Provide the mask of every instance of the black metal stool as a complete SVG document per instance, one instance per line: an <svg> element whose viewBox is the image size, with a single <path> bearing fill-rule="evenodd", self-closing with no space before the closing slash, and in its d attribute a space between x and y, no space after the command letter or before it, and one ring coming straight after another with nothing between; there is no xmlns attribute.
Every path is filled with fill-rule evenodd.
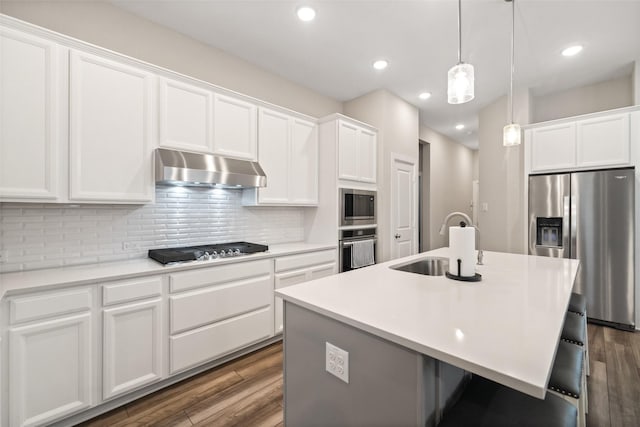
<svg viewBox="0 0 640 427"><path fill-rule="evenodd" d="M577 423L577 411L575 407L561 398L549 393L544 400L535 398L478 376L474 375L458 402L446 412L438 427L463 427L467 426L480 427L501 427L524 426L537 427L541 426L550 427L575 427Z"/></svg>

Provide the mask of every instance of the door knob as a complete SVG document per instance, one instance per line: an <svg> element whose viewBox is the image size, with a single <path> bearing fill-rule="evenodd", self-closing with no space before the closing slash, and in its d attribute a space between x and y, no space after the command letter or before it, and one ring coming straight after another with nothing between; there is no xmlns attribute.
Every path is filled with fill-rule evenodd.
<svg viewBox="0 0 640 427"><path fill-rule="evenodd" d="M400 234L395 234L395 239L398 239L402 236Z"/></svg>

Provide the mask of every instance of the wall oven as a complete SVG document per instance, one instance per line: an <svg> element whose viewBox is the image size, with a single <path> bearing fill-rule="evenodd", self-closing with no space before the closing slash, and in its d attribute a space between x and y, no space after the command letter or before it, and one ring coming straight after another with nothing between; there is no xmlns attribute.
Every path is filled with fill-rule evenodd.
<svg viewBox="0 0 640 427"><path fill-rule="evenodd" d="M376 225L376 192L372 191L340 188L340 226L351 226Z"/></svg>
<svg viewBox="0 0 640 427"><path fill-rule="evenodd" d="M373 263L376 264L376 248L377 240L375 227L371 227L369 228L360 228L344 230L340 230L339 252L340 272L345 272L360 267L354 267L354 243L359 242L366 242L372 244L373 248Z"/></svg>

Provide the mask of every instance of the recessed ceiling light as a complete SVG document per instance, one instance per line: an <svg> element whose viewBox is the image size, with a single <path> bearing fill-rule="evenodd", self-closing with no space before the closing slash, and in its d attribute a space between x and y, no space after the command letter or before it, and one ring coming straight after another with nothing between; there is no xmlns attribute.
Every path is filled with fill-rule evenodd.
<svg viewBox="0 0 640 427"><path fill-rule="evenodd" d="M388 61L381 59L382 60L377 60L373 63L373 67L378 70L382 70L388 67Z"/></svg>
<svg viewBox="0 0 640 427"><path fill-rule="evenodd" d="M424 93L420 93L419 96L420 99L425 100L429 99L432 95L430 92L422 92Z"/></svg>
<svg viewBox="0 0 640 427"><path fill-rule="evenodd" d="M576 45L567 48L562 51L562 55L568 57L573 56L577 54L583 50L583 46L581 45Z"/></svg>
<svg viewBox="0 0 640 427"><path fill-rule="evenodd" d="M458 124L454 127L458 130L460 130L464 129L465 125L463 124Z"/></svg>
<svg viewBox="0 0 640 427"><path fill-rule="evenodd" d="M303 6L298 8L296 12L299 19L306 22L308 21L312 21L315 17L316 13L314 9L308 6Z"/></svg>

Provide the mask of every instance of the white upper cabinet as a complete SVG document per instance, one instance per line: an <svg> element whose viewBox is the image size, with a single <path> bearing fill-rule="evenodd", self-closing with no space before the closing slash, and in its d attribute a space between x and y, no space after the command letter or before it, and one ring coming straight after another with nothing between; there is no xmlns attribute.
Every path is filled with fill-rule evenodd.
<svg viewBox="0 0 640 427"><path fill-rule="evenodd" d="M338 126L338 179L368 183L376 183L377 136L376 132L358 125L339 119Z"/></svg>
<svg viewBox="0 0 640 427"><path fill-rule="evenodd" d="M535 127L526 131L525 138L530 150L531 160L531 172L560 171L630 165L630 123L629 112L613 114L601 114L587 118L546 126Z"/></svg>
<svg viewBox="0 0 640 427"><path fill-rule="evenodd" d="M577 148L577 166L584 167L588 167L608 165L625 165L629 163L630 159L629 118L629 114L618 114L577 121L577 137L579 142Z"/></svg>
<svg viewBox="0 0 640 427"><path fill-rule="evenodd" d="M258 133L259 153L258 160L267 177L267 186L264 188L244 190L243 204L250 205L318 205L318 156L317 127L315 123L280 112L260 107Z"/></svg>
<svg viewBox="0 0 640 427"><path fill-rule="evenodd" d="M209 90L172 79L159 78L159 143L161 147L208 153L213 152L213 135L212 131L213 117L213 92Z"/></svg>
<svg viewBox="0 0 640 427"><path fill-rule="evenodd" d="M575 167L576 133L575 123L564 123L564 124L540 128L535 128L531 130L531 146L532 170L537 171L541 171Z"/></svg>
<svg viewBox="0 0 640 427"><path fill-rule="evenodd" d="M358 143L358 179L363 182L376 183L376 158L377 142L376 144L377 137L375 132L364 129L360 129Z"/></svg>
<svg viewBox="0 0 640 427"><path fill-rule="evenodd" d="M259 111L259 156L258 160L267 177L267 186L258 190L259 203L268 203L285 204L289 202L289 157L290 117L278 112L262 108Z"/></svg>
<svg viewBox="0 0 640 427"><path fill-rule="evenodd" d="M291 178L289 181L289 199L292 204L313 205L318 203L318 148L317 125L311 122L296 118L291 119L291 135L289 151L290 155L289 160Z"/></svg>
<svg viewBox="0 0 640 427"><path fill-rule="evenodd" d="M13 199L25 201L55 201L59 196L58 176L60 143L59 138L59 100L61 95L59 85L60 72L58 68L58 46L53 42L21 32L0 27L0 201Z"/></svg>
<svg viewBox="0 0 640 427"><path fill-rule="evenodd" d="M78 51L70 51L70 200L98 202L149 202L153 200L154 186L152 175L153 75L147 71L102 57Z"/></svg>
<svg viewBox="0 0 640 427"><path fill-rule="evenodd" d="M257 106L249 102L225 95L215 94L214 99L213 145L213 153L223 156L252 160L257 160Z"/></svg>

